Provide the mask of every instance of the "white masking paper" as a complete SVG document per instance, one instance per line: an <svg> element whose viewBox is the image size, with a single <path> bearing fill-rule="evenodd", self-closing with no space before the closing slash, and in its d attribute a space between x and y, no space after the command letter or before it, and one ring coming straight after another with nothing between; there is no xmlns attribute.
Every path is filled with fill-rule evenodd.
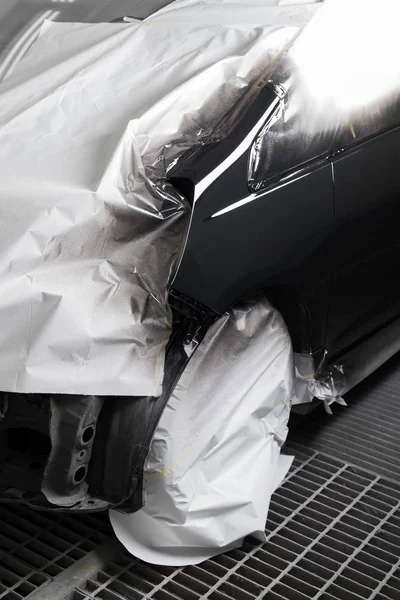
<svg viewBox="0 0 400 600"><path fill-rule="evenodd" d="M27 393L59 393L113 395L161 395L165 348L171 329L171 316L167 301L168 287L186 231L190 208L180 198L158 197L148 189L145 166L153 163L166 144L183 135L196 135L225 113L261 71L298 32L298 25L267 24L269 19L259 22L259 5L252 19L250 7L243 8L244 22L198 21L192 10L189 23L168 17L126 24L70 24L47 22L37 42L0 89L0 387L4 391Z"/></svg>
<svg viewBox="0 0 400 600"><path fill-rule="evenodd" d="M262 540L271 496L286 474L292 459L279 453L286 438L292 393L294 368L290 337L281 316L262 296L257 302L244 304L223 317L212 326L182 375L156 429L145 471L145 507L130 516L111 510L111 521L117 536L132 554L150 563L174 565L195 564L224 551L241 545L245 536L252 534Z"/></svg>

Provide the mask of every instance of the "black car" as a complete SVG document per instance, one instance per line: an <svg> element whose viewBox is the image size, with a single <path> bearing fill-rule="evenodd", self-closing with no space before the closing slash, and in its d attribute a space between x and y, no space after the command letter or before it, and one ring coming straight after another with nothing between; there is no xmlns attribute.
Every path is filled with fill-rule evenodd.
<svg viewBox="0 0 400 600"><path fill-rule="evenodd" d="M134 512L142 506L143 470L152 435L170 395L190 357L186 347L196 348L212 322L240 301L262 290L282 315L289 330L296 360L307 369L297 373L307 379L311 395L326 401L335 400L400 349L400 235L400 107L398 95L381 81L369 80L371 99L342 101L339 92L334 102L317 81L313 89L295 52L289 52L251 87L207 138L183 153L167 170L166 181L191 205L191 222L178 267L168 293L174 316L173 332L167 348L163 395L159 398L102 398L95 396L4 395L0 402L0 431L9 461L0 473L0 489L3 500L23 501L35 507L92 510L113 506L125 512ZM17 429L21 426L27 435L22 441Z"/></svg>

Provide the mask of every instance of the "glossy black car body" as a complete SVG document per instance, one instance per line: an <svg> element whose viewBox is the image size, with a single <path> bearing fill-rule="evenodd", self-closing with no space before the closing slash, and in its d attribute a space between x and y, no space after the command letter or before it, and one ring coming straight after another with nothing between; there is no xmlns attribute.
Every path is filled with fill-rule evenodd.
<svg viewBox="0 0 400 600"><path fill-rule="evenodd" d="M189 190L194 201L192 222L181 263L173 285L175 289L222 314L243 296L262 288L283 314L291 334L295 352L314 352L324 347L332 360L400 314L400 288L396 275L400 266L400 171L400 128L382 121L380 130L339 150L334 147L325 155L319 155L258 185L249 178L249 164L259 130L279 112L280 99L269 86L262 90L241 122L223 141L202 147L176 167L171 175L172 182L184 191ZM258 132L245 141L241 153L236 149L252 129ZM220 173L214 167L225 162ZM268 126L261 135L268 137Z"/></svg>
<svg viewBox="0 0 400 600"><path fill-rule="evenodd" d="M395 349L399 337L390 326L398 326L400 314L400 288L397 277L400 266L400 111L396 101L375 112L367 108L327 125L319 106L302 106L298 93L298 81L286 77L294 65L283 64L270 82L260 80L233 108L220 132L187 151L167 172L167 179L192 205L192 217L181 261L170 288L170 301L174 314L174 330L167 349L164 390L160 398L39 397L14 395L0 400L0 430L6 446L0 480L2 500L22 501L47 509L94 510L112 506L131 513L142 506L142 473L154 429L173 389L193 350L200 342L210 323L242 299L263 290L282 314L290 332L295 353L312 357L323 356L326 366L370 343L372 351L359 356L375 358L374 341L376 334L391 336L391 348Z"/></svg>

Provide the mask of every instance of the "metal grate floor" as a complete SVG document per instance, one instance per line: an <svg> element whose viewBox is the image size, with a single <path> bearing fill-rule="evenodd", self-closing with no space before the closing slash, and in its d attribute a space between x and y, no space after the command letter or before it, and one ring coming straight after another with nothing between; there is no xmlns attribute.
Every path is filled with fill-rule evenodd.
<svg viewBox="0 0 400 600"><path fill-rule="evenodd" d="M36 590L47 584L107 540L111 535L110 527L106 519L93 516L81 518L58 513L50 515L34 512L22 506L14 505L0 505L0 599L19 600L27 597Z"/></svg>
<svg viewBox="0 0 400 600"><path fill-rule="evenodd" d="M295 453L296 458L287 479L273 497L266 531L268 540L263 545L249 538L242 548L214 558L199 565L180 569L149 566L131 557L118 544L105 552L97 568L86 578L81 564L86 553L105 546L104 541L112 539L111 529L105 520L95 516L39 515L26 508L14 506L0 507L2 523L0 534L0 600L15 600L27 598L34 600L133 600L152 598L162 600L196 600L200 598L249 600L267 598L271 600L357 600L361 599L396 600L400 599L400 485L318 452L299 446L290 446L289 451ZM70 571L69 582L75 589L55 585L60 577L65 577L65 568Z"/></svg>

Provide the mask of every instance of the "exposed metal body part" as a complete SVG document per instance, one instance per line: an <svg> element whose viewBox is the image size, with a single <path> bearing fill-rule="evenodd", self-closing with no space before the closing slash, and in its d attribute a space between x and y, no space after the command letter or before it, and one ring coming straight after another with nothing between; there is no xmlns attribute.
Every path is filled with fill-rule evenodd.
<svg viewBox="0 0 400 600"><path fill-rule="evenodd" d="M96 396L71 397L59 396L50 398L50 410L51 414L49 427L51 444L51 450L43 477L42 492L50 503L60 506L72 506L85 499L87 492L86 476L95 436L97 423L103 404L103 398Z"/></svg>

